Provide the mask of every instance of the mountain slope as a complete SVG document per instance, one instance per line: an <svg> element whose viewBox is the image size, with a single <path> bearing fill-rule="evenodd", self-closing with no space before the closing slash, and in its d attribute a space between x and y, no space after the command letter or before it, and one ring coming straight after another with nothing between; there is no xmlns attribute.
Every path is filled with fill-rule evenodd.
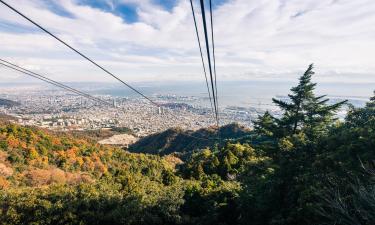
<svg viewBox="0 0 375 225"><path fill-rule="evenodd" d="M195 131L185 131L181 129L177 128L169 129L163 132L150 135L141 139L129 147L129 151L133 152L154 154L165 155L175 152L184 153L193 151L197 149L202 149L207 147L211 147L218 143L218 133L220 136L220 140L241 138L250 134L251 132L250 130L238 124L234 123L219 128L219 132L213 128L205 128Z"/></svg>
<svg viewBox="0 0 375 225"><path fill-rule="evenodd" d="M69 134L57 133L42 129L33 127L25 127L10 123L4 122L0 126L0 187L21 186L40 186L54 184L74 184L92 182L104 176L108 176L124 169L130 169L134 173L142 173L142 170L147 170L154 171L153 175L160 174L156 177L160 177L168 163L161 158L156 156L148 156L128 153L118 148L101 145L89 139L75 137Z"/></svg>
<svg viewBox="0 0 375 225"><path fill-rule="evenodd" d="M78 138L71 134L57 133L38 128L21 126L4 121L0 126L0 224L111 224L144 225L153 224L158 225L197 224L201 221L212 220L208 224L218 224L219 213L225 212L228 204L240 191L238 182L232 181L215 180L208 188L203 181L184 179L178 175L176 165L182 163L180 159L172 156L161 157L156 155L130 153L118 148L101 145L90 139ZM198 215L196 211L196 204L200 205Z"/></svg>
<svg viewBox="0 0 375 225"><path fill-rule="evenodd" d="M19 103L11 100L5 99L0 98L0 106L9 107L18 106L22 104Z"/></svg>

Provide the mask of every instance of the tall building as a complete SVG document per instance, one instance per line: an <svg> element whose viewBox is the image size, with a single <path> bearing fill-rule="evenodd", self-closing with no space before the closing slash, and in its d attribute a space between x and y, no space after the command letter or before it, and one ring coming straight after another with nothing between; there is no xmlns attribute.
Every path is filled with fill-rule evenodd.
<svg viewBox="0 0 375 225"><path fill-rule="evenodd" d="M164 114L164 108L159 106L158 109L158 114L161 115L159 114Z"/></svg>

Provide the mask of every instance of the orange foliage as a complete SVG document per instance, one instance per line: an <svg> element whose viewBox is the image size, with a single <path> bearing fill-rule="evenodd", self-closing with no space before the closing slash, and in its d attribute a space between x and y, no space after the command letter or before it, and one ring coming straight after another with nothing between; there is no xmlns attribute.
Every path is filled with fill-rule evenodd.
<svg viewBox="0 0 375 225"><path fill-rule="evenodd" d="M29 161L29 165L30 165L41 168L48 168L49 165L49 161L47 156L41 156L43 157L39 157L35 159Z"/></svg>
<svg viewBox="0 0 375 225"><path fill-rule="evenodd" d="M66 183L66 174L63 170L56 168L55 168L51 170L51 175L49 183L53 183L62 184Z"/></svg>
<svg viewBox="0 0 375 225"><path fill-rule="evenodd" d="M88 145L88 142L86 140L82 139L78 139L77 141L76 139L76 144L80 146L84 146Z"/></svg>
<svg viewBox="0 0 375 225"><path fill-rule="evenodd" d="M54 145L61 145L61 140L55 137L52 137L51 139L51 143Z"/></svg>
<svg viewBox="0 0 375 225"><path fill-rule="evenodd" d="M65 154L67 158L75 159L77 155L78 150L79 151L78 147L74 146L73 147L65 151L67 152Z"/></svg>
<svg viewBox="0 0 375 225"><path fill-rule="evenodd" d="M0 176L0 190L3 189L4 189L8 188L10 184L9 181L8 182L5 178Z"/></svg>
<svg viewBox="0 0 375 225"><path fill-rule="evenodd" d="M12 168L7 166L3 163L0 163L0 176L7 177L11 176L13 174L13 170Z"/></svg>
<svg viewBox="0 0 375 225"><path fill-rule="evenodd" d="M23 141L21 141L19 145L20 145L21 148L26 149L27 147L27 143Z"/></svg>
<svg viewBox="0 0 375 225"><path fill-rule="evenodd" d="M91 176L87 174L73 173L66 173L66 179L68 184L73 184L75 185L81 183L93 183L94 181L94 180Z"/></svg>
<svg viewBox="0 0 375 225"><path fill-rule="evenodd" d="M30 185L35 186L45 185L49 183L51 175L50 171L43 169L35 169L26 172L27 183Z"/></svg>
<svg viewBox="0 0 375 225"><path fill-rule="evenodd" d="M80 178L81 176L81 181L85 183L93 183L94 181L94 179L88 174L81 174Z"/></svg>
<svg viewBox="0 0 375 225"><path fill-rule="evenodd" d="M16 138L15 138L12 134L8 136L7 141L8 147L13 148L15 148L19 146L19 140Z"/></svg>
<svg viewBox="0 0 375 225"><path fill-rule="evenodd" d="M97 162L101 161L97 154L98 153L93 152L95 153L92 153L91 158L93 161Z"/></svg>
<svg viewBox="0 0 375 225"><path fill-rule="evenodd" d="M0 162L3 162L7 160L8 154L6 152L2 151L0 151Z"/></svg>
<svg viewBox="0 0 375 225"><path fill-rule="evenodd" d="M9 182L4 178L10 176L16 181L27 185L34 186L48 185L52 183L69 183L92 182L93 178L87 174L96 175L100 175L108 173L108 168L103 162L111 159L113 153L113 149L104 147L98 144L88 140L74 138L68 135L59 135L43 130L13 125L10 126L6 125L0 133L0 140L3 141L2 146L9 146L5 151L0 151L5 154L0 154L0 167L1 185L8 186ZM76 173L72 171L86 171L88 174ZM8 163L8 152L12 157ZM65 146L71 146L67 150ZM20 166L23 162L25 164Z"/></svg>
<svg viewBox="0 0 375 225"><path fill-rule="evenodd" d="M59 156L64 157L65 159L66 155L65 151L61 150L60 151L56 151L56 155Z"/></svg>

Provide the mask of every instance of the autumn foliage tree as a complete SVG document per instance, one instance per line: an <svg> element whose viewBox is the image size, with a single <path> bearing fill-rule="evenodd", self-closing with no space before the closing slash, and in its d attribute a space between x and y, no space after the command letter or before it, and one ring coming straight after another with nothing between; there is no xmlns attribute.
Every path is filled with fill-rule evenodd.
<svg viewBox="0 0 375 225"><path fill-rule="evenodd" d="M144 151L153 154L131 153L119 148L100 145L93 140L67 133L57 133L32 127L25 127L8 123L0 123L0 224L67 224L190 225L253 225L336 224L340 225L355 224L371 225L374 221L375 121L375 95L362 109L349 106L347 116L342 120L337 120L335 113L346 101L330 104L325 96L314 96L316 84L312 82L313 68L311 64L285 100L272 99L282 112L279 117L267 112L254 121L254 131L235 132L229 125L225 130L230 138L218 144L201 142L197 145L184 135L174 140L173 149L168 144L168 151ZM184 154L163 155L173 150ZM150 139L160 141L157 134Z"/></svg>

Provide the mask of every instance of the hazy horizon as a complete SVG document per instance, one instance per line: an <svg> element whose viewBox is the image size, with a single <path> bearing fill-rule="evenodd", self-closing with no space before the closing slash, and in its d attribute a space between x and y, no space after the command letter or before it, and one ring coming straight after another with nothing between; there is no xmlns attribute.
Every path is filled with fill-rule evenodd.
<svg viewBox="0 0 375 225"><path fill-rule="evenodd" d="M273 97L280 97L285 96L290 92L290 88L296 85L298 81L218 81L219 102L221 107L232 106L258 106L258 104L270 104ZM198 97L202 99L206 99L204 105L208 106L207 90L204 82L196 81L160 82L135 82L131 84L147 96L164 95L189 96ZM318 95L326 95L333 99L348 99L355 102L360 101L356 106L363 106L364 102L368 101L373 94L375 83L371 83L365 84L361 83L329 82L318 82L315 92ZM119 83L89 82L69 82L70 86L92 94L103 95L108 95L120 97L141 97L133 91ZM43 90L60 90L59 88L40 82L34 82L30 83L0 83L0 89L3 93L15 93L18 87L20 90L25 90L33 92L43 92Z"/></svg>

